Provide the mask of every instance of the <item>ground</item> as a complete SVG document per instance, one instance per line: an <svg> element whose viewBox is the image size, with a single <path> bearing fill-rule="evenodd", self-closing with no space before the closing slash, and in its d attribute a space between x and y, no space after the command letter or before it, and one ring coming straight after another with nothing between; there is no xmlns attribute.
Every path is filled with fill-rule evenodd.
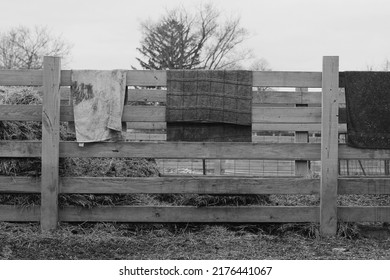
<svg viewBox="0 0 390 280"><path fill-rule="evenodd" d="M339 230L338 236L333 238L322 238L318 236L318 226L314 224L256 225L216 225L172 224L168 225L156 224L114 224L110 223L80 224L62 224L56 232L48 234L40 234L39 224L30 224L0 223L0 259L39 259L43 260L56 259L70 260L93 259L105 260L112 259L243 259L286 259L290 260L323 259L366 259L390 259L390 239L388 234L377 234L389 231L382 225L373 226L375 234L368 233L366 225L365 230L357 229L356 225L343 225Z"/></svg>

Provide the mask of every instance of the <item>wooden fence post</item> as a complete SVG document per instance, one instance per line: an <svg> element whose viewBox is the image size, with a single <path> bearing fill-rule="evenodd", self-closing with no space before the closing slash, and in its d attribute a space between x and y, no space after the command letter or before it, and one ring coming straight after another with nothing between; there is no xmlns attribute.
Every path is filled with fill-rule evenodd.
<svg viewBox="0 0 390 280"><path fill-rule="evenodd" d="M321 137L321 163L320 202L320 231L322 236L332 236L336 235L337 229L337 194L338 172L338 114L339 108L338 104L339 86L339 58L335 56L325 56L323 59L322 86L322 114Z"/></svg>
<svg viewBox="0 0 390 280"><path fill-rule="evenodd" d="M42 157L41 155L42 165L41 192L41 230L44 232L56 229L58 221L58 199L59 177L59 131L60 109L60 73L61 69L59 57L44 57L43 64L43 95L42 118Z"/></svg>
<svg viewBox="0 0 390 280"><path fill-rule="evenodd" d="M302 160L296 160L295 163L295 176L301 176L303 177L308 175L309 174L310 166L310 161ZM295 134L295 143L308 143L309 141L309 133L306 131L296 131ZM301 93L301 97L303 93L304 92L308 92L308 88L295 88L296 91ZM308 107L308 104L296 104L296 107Z"/></svg>

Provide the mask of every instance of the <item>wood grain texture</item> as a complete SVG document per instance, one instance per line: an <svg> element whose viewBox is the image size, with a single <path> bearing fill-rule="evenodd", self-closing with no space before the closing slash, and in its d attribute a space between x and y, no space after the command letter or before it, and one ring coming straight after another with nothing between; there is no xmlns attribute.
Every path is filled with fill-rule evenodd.
<svg viewBox="0 0 390 280"><path fill-rule="evenodd" d="M147 130L166 130L167 128L167 123L165 122L131 122L131 121L126 123L128 129Z"/></svg>
<svg viewBox="0 0 390 280"><path fill-rule="evenodd" d="M40 105L0 105L0 120L3 121L42 121L42 106Z"/></svg>
<svg viewBox="0 0 390 280"><path fill-rule="evenodd" d="M339 159L389 159L390 157L390 150L380 149L359 149L351 147L345 144L339 144Z"/></svg>
<svg viewBox="0 0 390 280"><path fill-rule="evenodd" d="M142 178L125 178L86 177L82 178L61 178L61 193L172 193L217 194L319 194L319 179L288 178L248 178L204 177L164 177Z"/></svg>
<svg viewBox="0 0 390 280"><path fill-rule="evenodd" d="M37 141L0 141L0 157L14 157L18 158L23 157L41 157L42 147L42 146L41 142Z"/></svg>
<svg viewBox="0 0 390 280"><path fill-rule="evenodd" d="M320 144L314 144L278 143L234 143L230 142L226 143L200 142L124 142L86 143L84 147L80 147L74 142L60 142L60 157L136 157L159 158L173 158L178 159L182 158L205 159L279 159L292 160L296 159L311 160L319 160L320 156Z"/></svg>
<svg viewBox="0 0 390 280"><path fill-rule="evenodd" d="M40 219L40 206L32 206L24 207L18 206L4 205L0 205L0 221L11 222L38 222Z"/></svg>
<svg viewBox="0 0 390 280"><path fill-rule="evenodd" d="M255 123L321 123L321 108L314 107L294 108L265 107L260 107L254 106L252 109L252 121Z"/></svg>
<svg viewBox="0 0 390 280"><path fill-rule="evenodd" d="M390 178L363 178L338 178L338 194L342 195L349 194L390 194Z"/></svg>
<svg viewBox="0 0 390 280"><path fill-rule="evenodd" d="M0 86L40 86L44 85L42 80L43 74L42 70L0 70Z"/></svg>
<svg viewBox="0 0 390 280"><path fill-rule="evenodd" d="M338 220L346 222L390 222L390 207L386 206L380 206L372 207L366 206L368 207L338 207Z"/></svg>
<svg viewBox="0 0 390 280"><path fill-rule="evenodd" d="M184 156L185 152L174 151L175 148L183 148L189 152L196 153L201 152L200 158L219 158L221 151L228 151L233 150L236 144L240 151L243 150L243 159L257 147L265 150L262 152L258 152L248 158L255 158L258 156L265 156L269 159L283 159L284 155L279 153L286 153L287 159L296 160L294 159L320 160L320 148L319 144L313 143L306 144L284 143L240 143L234 144L228 143L215 145L211 143L180 143L174 142L146 143L107 142L91 144L86 145L84 149L76 149L78 143L72 142L60 142L60 156L64 157L68 156L77 158L80 151L80 157L93 157L92 153L98 152L97 157L105 156L114 157L125 157L129 155L134 156L149 157L153 156L167 158L174 158L180 155L180 158L191 158L193 154L188 154L187 157ZM41 142L37 141L0 141L0 157L41 157ZM390 150L355 149L344 144L339 144L339 159L386 159L390 158ZM167 152L160 152L154 150L163 148L168 148ZM239 152L233 152L234 158L239 158ZM148 145L151 145L150 156L147 155ZM221 158L229 159L228 155ZM249 152L244 152L247 147ZM173 154L169 157L170 151ZM99 149L103 150L100 153ZM121 155L122 151L125 154Z"/></svg>
<svg viewBox="0 0 390 280"><path fill-rule="evenodd" d="M147 101L162 102L166 102L166 90L158 89L128 89L128 100L129 102L140 101Z"/></svg>
<svg viewBox="0 0 390 280"><path fill-rule="evenodd" d="M57 227L58 219L58 199L59 177L59 134L60 112L60 72L61 66L59 57L44 57L43 66L43 94L42 117L42 153L41 198L41 228L43 232L53 230Z"/></svg>
<svg viewBox="0 0 390 280"><path fill-rule="evenodd" d="M0 193L40 193L41 191L41 179L38 177L18 177L4 176L0 176Z"/></svg>
<svg viewBox="0 0 390 280"><path fill-rule="evenodd" d="M321 147L321 165L320 202L320 231L323 236L332 236L336 235L337 229L337 194L338 172L338 112L339 108L338 104L339 86L339 61L338 57L323 57L322 87L322 114Z"/></svg>
<svg viewBox="0 0 390 280"><path fill-rule="evenodd" d="M321 123L252 123L252 131L304 131L321 132ZM339 133L346 133L347 129L346 124L339 124Z"/></svg>
<svg viewBox="0 0 390 280"><path fill-rule="evenodd" d="M79 222L83 221L98 222L108 221L115 222L216 222L229 222L236 223L259 222L318 222L319 215L319 211L318 207L284 207L282 206L274 207L199 207L147 207L141 206L127 207L97 207L92 209L67 207L60 210L60 220L68 222Z"/></svg>
<svg viewBox="0 0 390 280"><path fill-rule="evenodd" d="M224 193L249 194L319 194L319 179L293 178L248 178L244 177L240 178L228 177L181 177L174 176L170 177L136 178L79 177L66 177L60 178L60 193L177 193L220 194ZM338 195L359 194L390 194L390 178L338 178ZM22 177L0 176L0 193L40 193L41 189L41 181L39 177Z"/></svg>
<svg viewBox="0 0 390 280"><path fill-rule="evenodd" d="M166 134L158 133L142 133L136 132L138 133L127 132L125 136L126 141L166 141L167 136Z"/></svg>
<svg viewBox="0 0 390 280"><path fill-rule="evenodd" d="M60 142L60 157L129 157L166 158L221 159L278 159L293 160L297 159L320 160L320 145L315 143L306 144L286 143L248 143L230 142L226 143L198 142L114 142L86 143L84 147L79 147L76 142ZM41 143L36 141L0 141L0 157L41 157Z"/></svg>
<svg viewBox="0 0 390 280"><path fill-rule="evenodd" d="M321 72L302 72L280 71L253 71L253 86L258 87L265 87L263 86L272 87L302 87L321 88Z"/></svg>

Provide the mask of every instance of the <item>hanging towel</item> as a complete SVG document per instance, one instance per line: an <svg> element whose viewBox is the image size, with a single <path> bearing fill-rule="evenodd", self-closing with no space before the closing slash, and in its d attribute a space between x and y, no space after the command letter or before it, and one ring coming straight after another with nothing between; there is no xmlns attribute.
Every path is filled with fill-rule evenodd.
<svg viewBox="0 0 390 280"><path fill-rule="evenodd" d="M390 149L390 72L345 72L344 76L345 84L346 105L347 115L347 144L354 147L360 148L383 149Z"/></svg>
<svg viewBox="0 0 390 280"><path fill-rule="evenodd" d="M72 72L71 76L72 80L72 85L71 90L73 107L75 124L76 141L81 143L102 141L109 140L120 140L123 129L122 120L121 122L126 93L126 70L101 71L89 70L78 70Z"/></svg>
<svg viewBox="0 0 390 280"><path fill-rule="evenodd" d="M200 70L173 70L167 72L167 102L166 106L167 138L168 141L194 141L251 142L252 101L252 71L222 71Z"/></svg>

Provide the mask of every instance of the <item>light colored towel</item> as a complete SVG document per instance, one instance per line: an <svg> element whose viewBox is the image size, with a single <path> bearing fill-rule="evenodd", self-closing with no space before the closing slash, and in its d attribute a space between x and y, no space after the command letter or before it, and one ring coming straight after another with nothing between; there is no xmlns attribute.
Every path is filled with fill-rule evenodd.
<svg viewBox="0 0 390 280"><path fill-rule="evenodd" d="M121 121L126 92L126 70L101 71L91 70L72 70L72 85L71 90L75 124L76 141L80 143L95 142L109 140L121 140L122 125Z"/></svg>

